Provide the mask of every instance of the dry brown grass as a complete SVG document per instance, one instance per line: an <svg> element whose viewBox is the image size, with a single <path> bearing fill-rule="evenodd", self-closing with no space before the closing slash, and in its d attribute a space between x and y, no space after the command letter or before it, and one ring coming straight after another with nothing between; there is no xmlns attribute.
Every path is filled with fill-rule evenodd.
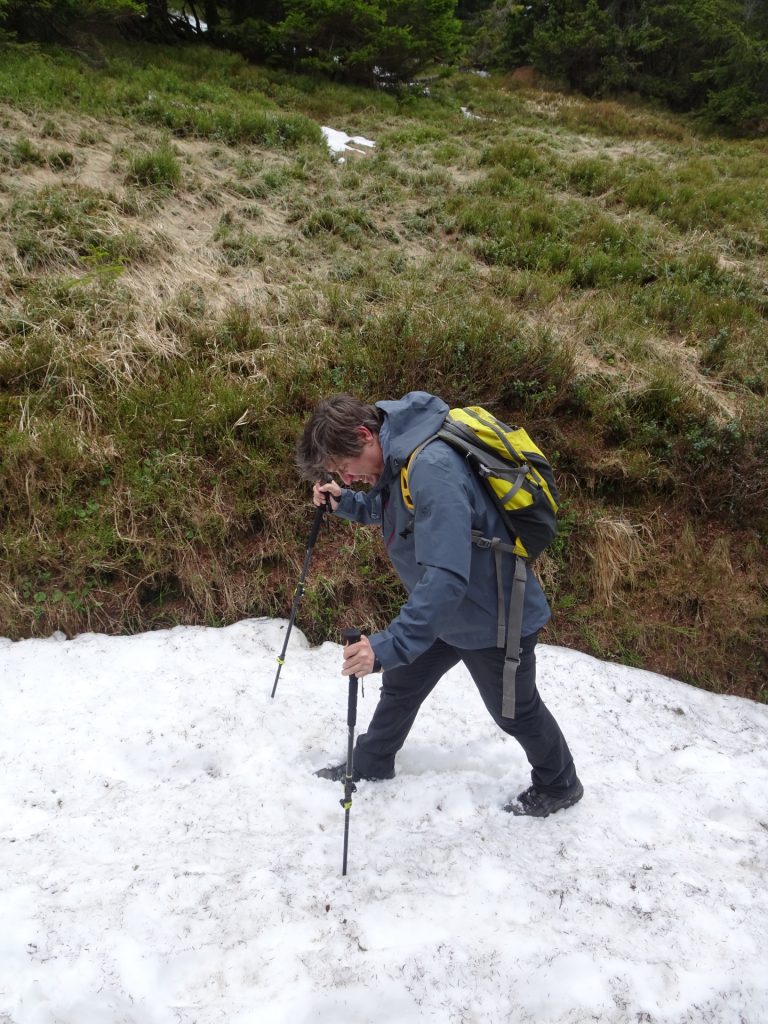
<svg viewBox="0 0 768 1024"><path fill-rule="evenodd" d="M639 572L654 556L654 546L653 531L647 523L633 524L623 518L600 517L590 524L586 536L585 542L593 568L592 577L593 589L596 600L605 607L612 607L617 601L626 600Z"/></svg>

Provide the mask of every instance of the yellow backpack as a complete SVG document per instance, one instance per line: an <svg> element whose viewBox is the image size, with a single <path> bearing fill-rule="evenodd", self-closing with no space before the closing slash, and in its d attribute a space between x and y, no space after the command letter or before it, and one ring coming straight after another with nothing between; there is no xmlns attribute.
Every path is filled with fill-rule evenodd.
<svg viewBox="0 0 768 1024"><path fill-rule="evenodd" d="M519 659L522 618L527 574L526 561L539 555L555 537L557 529L556 518L559 502L551 465L523 428L506 425L480 406L450 409L440 430L428 438L412 452L400 475L401 491L406 507L413 511L414 507L408 485L408 475L414 461L423 448L436 439L442 440L461 453L482 481L499 510L510 537L510 543L499 537L487 538L479 531L473 530L471 540L476 547L494 550L497 592L497 647L506 648L503 675L502 716L515 718L515 680ZM505 608L503 554L516 555L508 615Z"/></svg>
<svg viewBox="0 0 768 1024"><path fill-rule="evenodd" d="M414 510L408 486L408 474L413 461L424 447L435 439L443 440L461 453L482 481L500 511L514 545L515 553L529 559L537 557L553 540L557 532L556 515L560 504L551 465L523 428L507 426L481 406L450 409L441 429L416 448L401 471L401 491L407 508Z"/></svg>

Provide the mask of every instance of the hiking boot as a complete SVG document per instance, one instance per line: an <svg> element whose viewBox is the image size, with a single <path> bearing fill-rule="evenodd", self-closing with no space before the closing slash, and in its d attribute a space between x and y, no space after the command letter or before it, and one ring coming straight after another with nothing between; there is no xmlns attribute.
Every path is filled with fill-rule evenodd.
<svg viewBox="0 0 768 1024"><path fill-rule="evenodd" d="M314 773L317 777L336 782L345 780L346 776L346 763L335 765L319 770ZM366 781L378 781L395 778L395 774L394 770L388 773L381 775L362 775L358 770L353 768L353 782Z"/></svg>
<svg viewBox="0 0 768 1024"><path fill-rule="evenodd" d="M584 790L581 782L577 779L575 783L560 795L548 794L538 790L533 785L520 794L516 799L504 805L504 810L517 816L523 815L539 817L544 817L575 804L582 798Z"/></svg>

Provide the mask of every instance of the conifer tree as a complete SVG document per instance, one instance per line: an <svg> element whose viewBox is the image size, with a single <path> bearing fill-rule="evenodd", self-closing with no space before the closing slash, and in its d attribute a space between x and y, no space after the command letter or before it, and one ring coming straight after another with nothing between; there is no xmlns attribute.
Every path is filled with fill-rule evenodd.
<svg viewBox="0 0 768 1024"><path fill-rule="evenodd" d="M597 96L632 91L648 97L661 99L677 110L699 110L716 125L760 131L768 121L768 6L753 0L530 0L526 3L498 0L484 18L485 29L479 40L483 55L497 66L507 68L528 65L587 94Z"/></svg>
<svg viewBox="0 0 768 1024"><path fill-rule="evenodd" d="M405 81L427 64L452 58L457 52L460 36L460 24L455 15L456 0L267 0L256 5L245 0L233 0L227 6L229 27L228 38L248 56L297 70L318 71L339 79L364 83Z"/></svg>
<svg viewBox="0 0 768 1024"><path fill-rule="evenodd" d="M75 21L91 18L109 20L142 12L144 5L140 0L0 0L0 32L16 34L19 38L36 40L55 37Z"/></svg>

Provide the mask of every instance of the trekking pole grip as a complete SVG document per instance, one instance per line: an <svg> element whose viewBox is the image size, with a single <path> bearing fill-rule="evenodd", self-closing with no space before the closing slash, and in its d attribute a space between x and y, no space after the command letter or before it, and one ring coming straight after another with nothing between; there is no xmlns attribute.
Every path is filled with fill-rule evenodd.
<svg viewBox="0 0 768 1024"><path fill-rule="evenodd" d="M327 504L316 507L315 513L308 541L307 548L312 549L316 542L324 517L327 508Z"/></svg>
<svg viewBox="0 0 768 1024"><path fill-rule="evenodd" d="M357 683L358 681L356 676L350 676L349 681L350 685L348 695L348 712L347 719L348 725L354 725L356 717L357 695ZM342 632L343 646L359 642L362 636L361 630L350 628Z"/></svg>
<svg viewBox="0 0 768 1024"><path fill-rule="evenodd" d="M324 495L324 504L317 507L314 518L308 542L308 548L313 548L318 536L325 514L333 512L330 495L326 492ZM322 482L327 483L330 481L331 477L326 474Z"/></svg>

